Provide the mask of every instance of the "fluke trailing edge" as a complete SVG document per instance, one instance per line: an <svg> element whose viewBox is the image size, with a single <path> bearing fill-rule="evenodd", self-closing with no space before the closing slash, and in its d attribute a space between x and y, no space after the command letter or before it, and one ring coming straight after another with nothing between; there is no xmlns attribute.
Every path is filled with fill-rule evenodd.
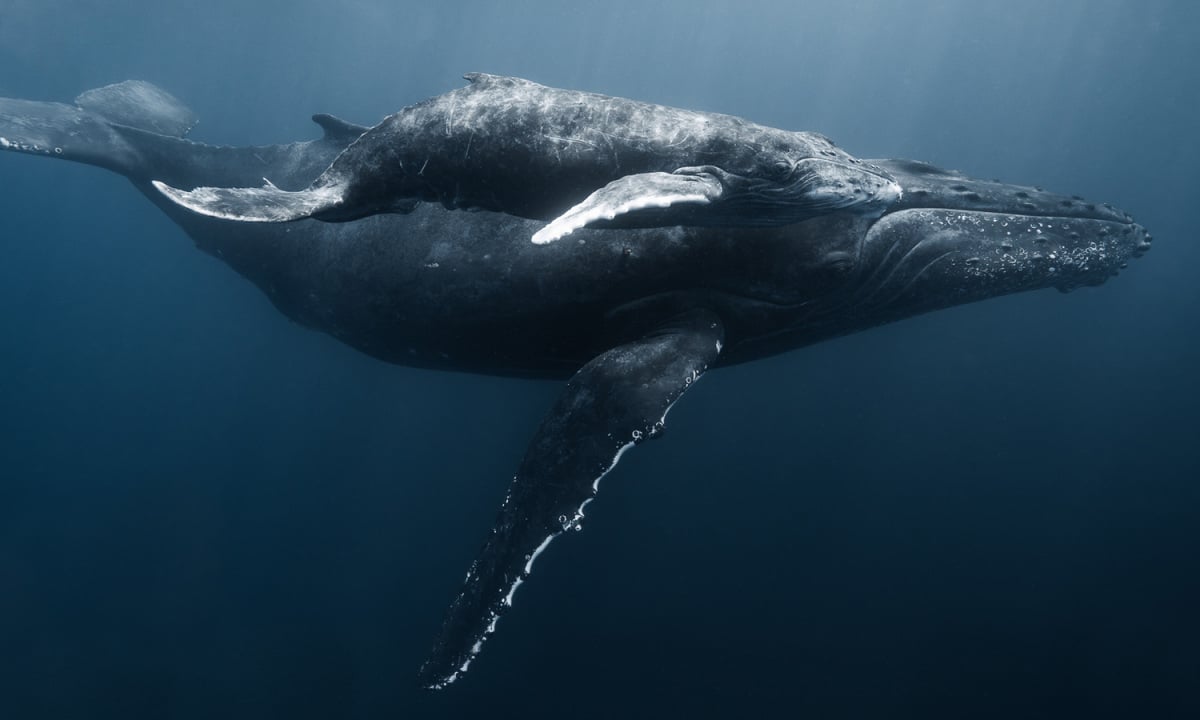
<svg viewBox="0 0 1200 720"><path fill-rule="evenodd" d="M325 133L318 140L263 147L215 147L181 139L195 118L179 101L146 83L123 83L84 94L74 105L0 98L0 148L100 165L126 176L206 250L257 285L284 315L389 363L427 368L567 380L561 394L532 438L491 530L448 613L420 679L430 687L442 687L462 676L533 567L552 540L578 528L600 482L629 448L661 434L670 408L709 369L753 360L929 311L1028 290L1099 285L1151 246L1148 233L1118 209L1027 187L982 181L913 161L883 160L857 165L815 138L807 156L885 179L875 192L892 198L863 213L864 204L822 205L787 225L717 227L718 223L616 230L577 230L577 241L535 247L528 239L543 223L497 212L451 212L435 204L415 203L410 211L335 224L304 220L289 225L232 223L184 210L150 186L153 178L180 189L254 184L265 175L283 191L319 185L376 132L322 114L314 117ZM474 205L546 216L622 176L600 138L580 131L572 136L602 147L541 136L528 163L542 167L557 149L578 174L559 174L544 196L491 188L475 185ZM462 138L462 159L481 171L502 174L498 158L521 158L527 135L504 145L504 126L479 129L493 134L487 156L458 123L480 122L491 110L456 105L449 136ZM453 94L427 101L434 124L413 131L445 135L443 105ZM713 126L706 142L744 138L749 126L727 118L729 136ZM367 207L383 208L395 198L370 200L371 185L351 186ZM431 161L425 171L443 182L456 173ZM615 107L660 113L655 107L615 102ZM522 88L523 81L487 80L485 84ZM685 124L711 117L675 111ZM656 138L642 157L656 157L662 146ZM637 172L661 172L646 159ZM602 165L589 171L588 157Z"/></svg>
<svg viewBox="0 0 1200 720"><path fill-rule="evenodd" d="M211 217L252 222L282 222L311 217L328 221L346 221L380 213L411 211L414 200L436 201L448 208L486 209L551 222L536 233L533 241L545 244L583 227L653 228L680 225L734 227L758 227L790 224L842 209L876 215L899 197L899 188L885 170L860 162L818 134L779 130L725 115L691 111L596 94L550 88L522 79L474 73L467 75L468 86L405 108L359 137L306 190L284 191L268 181L262 187L177 189L156 181L155 186L177 203Z"/></svg>

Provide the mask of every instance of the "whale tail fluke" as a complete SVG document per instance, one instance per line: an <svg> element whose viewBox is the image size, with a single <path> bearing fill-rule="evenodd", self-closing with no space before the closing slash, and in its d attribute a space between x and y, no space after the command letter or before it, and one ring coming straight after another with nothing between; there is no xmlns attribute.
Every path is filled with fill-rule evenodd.
<svg viewBox="0 0 1200 720"><path fill-rule="evenodd" d="M169 137L184 138L197 123L198 119L194 112L171 94L148 82L136 80L129 80L84 92L75 99L76 107L102 117L110 123Z"/></svg>
<svg viewBox="0 0 1200 720"><path fill-rule="evenodd" d="M190 190L180 190L159 181L153 181L154 187L177 204L202 215L222 219L244 222L270 222L274 223L295 221L334 212L343 201L341 189L335 186L314 187L298 191L281 190L267 180L262 187L238 188L200 187Z"/></svg>
<svg viewBox="0 0 1200 720"><path fill-rule="evenodd" d="M130 141L130 136L181 138L197 123L195 114L170 94L147 82L131 80L88 91L80 95L73 104L0 98L0 150L54 157L100 166L126 175L136 175L145 165L140 148L145 142Z"/></svg>

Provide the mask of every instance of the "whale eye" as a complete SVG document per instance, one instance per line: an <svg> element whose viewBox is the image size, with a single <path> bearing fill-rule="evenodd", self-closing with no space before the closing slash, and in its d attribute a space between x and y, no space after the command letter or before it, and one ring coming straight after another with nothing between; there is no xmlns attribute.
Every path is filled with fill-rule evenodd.
<svg viewBox="0 0 1200 720"><path fill-rule="evenodd" d="M789 161L780 159L775 161L770 164L767 170L771 177L780 179L788 177L792 174L795 164Z"/></svg>
<svg viewBox="0 0 1200 720"><path fill-rule="evenodd" d="M850 253L842 251L833 251L824 255L821 259L820 264L822 271L832 277L836 277L844 275L851 271L853 267L853 257Z"/></svg>

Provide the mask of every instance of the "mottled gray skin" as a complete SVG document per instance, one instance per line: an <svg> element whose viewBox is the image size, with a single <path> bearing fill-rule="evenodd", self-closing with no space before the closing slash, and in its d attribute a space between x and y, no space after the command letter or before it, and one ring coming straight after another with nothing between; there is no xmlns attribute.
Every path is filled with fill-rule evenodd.
<svg viewBox="0 0 1200 720"><path fill-rule="evenodd" d="M452 212L424 203L407 215L381 215L350 223L245 224L202 217L171 203L148 184L153 176L180 187L248 184L266 173L284 188L304 188L364 129L318 115L326 134L321 140L269 147L237 148L202 145L111 121L102 95L89 97L88 107L0 99L0 148L92 163L123 174L184 229L202 250L220 258L264 291L284 315L387 362L425 368L570 380L529 446L496 522L451 609L421 678L429 687L443 687L465 671L548 540L578 526L599 481L625 449L660 432L671 404L708 368L745 362L925 312L1015 292L1051 287L1065 290L1102 283L1150 246L1150 235L1119 210L1027 187L981 181L909 161L878 161L904 188L903 199L878 218L839 212L785 227L754 229L680 228L584 231L554 245L532 246L528 237L540 224L504 214ZM146 127L184 127L187 114L164 99L162 107L148 107L144 123L115 104L115 116Z"/></svg>
<svg viewBox="0 0 1200 720"><path fill-rule="evenodd" d="M733 116L680 109L592 93L552 88L517 78L470 73L468 86L418 103L388 117L348 148L316 184L346 186L342 206L317 215L320 219L349 219L391 210L399 199L412 198L440 202L448 208L482 208L534 219L552 219L602 185L623 176L695 166L718 167L727 174L726 182L741 184L745 224L785 224L793 219L767 220L763 210L779 211L776 199L755 194L753 186L789 185L803 169L802 160L815 158L851 167L862 163L819 134L767 128Z"/></svg>

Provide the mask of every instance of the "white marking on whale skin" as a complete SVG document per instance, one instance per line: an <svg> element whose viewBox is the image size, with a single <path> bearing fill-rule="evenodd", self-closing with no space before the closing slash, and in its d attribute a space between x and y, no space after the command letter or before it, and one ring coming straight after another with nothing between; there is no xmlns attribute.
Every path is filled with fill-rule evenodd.
<svg viewBox="0 0 1200 720"><path fill-rule="evenodd" d="M572 138L556 136L544 133L542 133L542 136L550 140L558 142L563 142L569 144L581 144L586 145L595 149L599 147L594 143L578 138Z"/></svg>
<svg viewBox="0 0 1200 720"><path fill-rule="evenodd" d="M5 137L0 137L0 148L8 149L11 145L10 143Z"/></svg>
<svg viewBox="0 0 1200 720"><path fill-rule="evenodd" d="M629 442L620 447L608 468L603 471L593 482L593 492L597 492L600 481L616 466L625 452L637 443Z"/></svg>
<svg viewBox="0 0 1200 720"><path fill-rule="evenodd" d="M504 601L505 606L512 607L512 599L517 588L524 582L523 578L518 577L510 589L505 598ZM496 617L494 615L487 631L489 633L493 631L495 626Z"/></svg>
<svg viewBox="0 0 1200 720"><path fill-rule="evenodd" d="M534 551L528 559L524 568L524 574L528 576L531 572L533 564L536 559L559 533L552 533L544 539L542 543Z"/></svg>
<svg viewBox="0 0 1200 720"><path fill-rule="evenodd" d="M581 213L574 215L569 211L535 233L531 239L534 244L549 244L597 220L612 220L619 216L638 210L655 208L662 209L678 204L687 203L708 204L710 199L700 193L692 195L648 195L622 204L613 209L593 208Z"/></svg>

